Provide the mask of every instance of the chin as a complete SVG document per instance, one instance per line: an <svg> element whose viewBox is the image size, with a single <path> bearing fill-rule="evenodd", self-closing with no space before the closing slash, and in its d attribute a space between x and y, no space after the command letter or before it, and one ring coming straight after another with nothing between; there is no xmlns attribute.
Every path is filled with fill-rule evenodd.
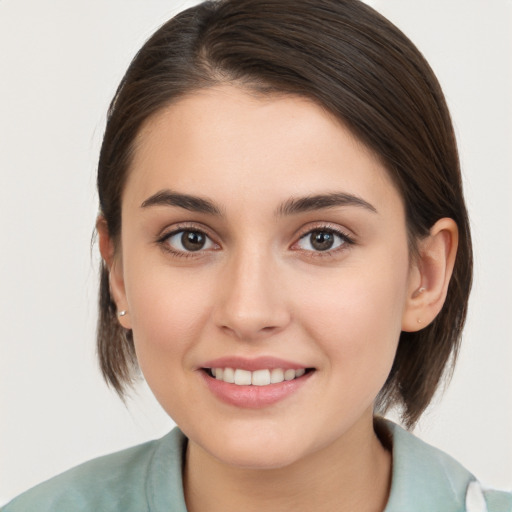
<svg viewBox="0 0 512 512"><path fill-rule="evenodd" d="M199 438L197 443L207 452L221 463L242 469L260 470L277 469L291 465L301 459L307 451L303 435L298 436L290 435L285 435L281 432L266 428L260 429L241 429L237 432L223 432L213 436L207 435L202 438L208 442L204 443Z"/></svg>
<svg viewBox="0 0 512 512"><path fill-rule="evenodd" d="M222 454L213 454L218 460L224 464L241 469L250 470L272 470L284 468L289 466L296 462L301 458L300 454L291 453L289 449L277 450L273 447L260 448L253 450L246 450L233 452L224 450Z"/></svg>

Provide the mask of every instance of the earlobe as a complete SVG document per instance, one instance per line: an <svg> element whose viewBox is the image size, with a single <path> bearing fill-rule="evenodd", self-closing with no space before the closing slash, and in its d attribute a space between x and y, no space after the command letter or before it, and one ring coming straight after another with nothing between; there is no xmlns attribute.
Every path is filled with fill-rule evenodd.
<svg viewBox="0 0 512 512"><path fill-rule="evenodd" d="M109 271L109 280L110 294L116 305L118 313L118 321L125 329L131 329L131 325L129 315L127 315L128 307L125 290L122 263L120 255L116 253L115 245L109 234L107 223L104 217L100 215L97 219L96 226L99 242L100 253Z"/></svg>
<svg viewBox="0 0 512 512"><path fill-rule="evenodd" d="M417 259L411 272L410 287L402 320L402 330L410 332L418 331L432 322L441 310L445 301L449 284L452 274L457 251L458 239L458 229L454 220L449 218L442 218L433 225L428 236L419 242Z"/></svg>

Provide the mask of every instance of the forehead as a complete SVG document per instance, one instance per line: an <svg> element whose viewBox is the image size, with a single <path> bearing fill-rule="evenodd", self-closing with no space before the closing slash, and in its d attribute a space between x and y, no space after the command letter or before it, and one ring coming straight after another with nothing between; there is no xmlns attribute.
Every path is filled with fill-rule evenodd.
<svg viewBox="0 0 512 512"><path fill-rule="evenodd" d="M138 202L162 188L176 189L184 193L216 195L221 202L229 204L238 198L256 196L268 200L281 200L283 196L304 196L331 189L372 197L378 203L384 191L392 194L392 199L401 203L401 199L386 170L377 156L365 146L336 118L314 102L304 97L289 95L258 95L234 86L221 86L196 92L184 97L160 111L145 123L137 136L134 155L126 188L126 199Z"/></svg>

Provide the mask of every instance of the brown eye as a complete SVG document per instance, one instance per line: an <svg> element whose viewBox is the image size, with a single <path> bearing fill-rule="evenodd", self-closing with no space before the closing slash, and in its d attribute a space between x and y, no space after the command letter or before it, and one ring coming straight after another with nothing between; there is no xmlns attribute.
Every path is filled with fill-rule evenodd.
<svg viewBox="0 0 512 512"><path fill-rule="evenodd" d="M204 233L200 231L190 230L180 230L172 234L165 239L165 243L169 245L174 251L187 253L188 252L196 252L202 250L212 249L216 246L210 238Z"/></svg>
<svg viewBox="0 0 512 512"><path fill-rule="evenodd" d="M322 231L314 231L309 235L310 239L310 243L313 248L319 251L324 251L332 248L335 241L333 233Z"/></svg>
<svg viewBox="0 0 512 512"><path fill-rule="evenodd" d="M327 229L317 229L307 233L299 240L298 245L302 250L318 252L323 252L336 249L343 245L352 242L349 238L341 233Z"/></svg>
<svg viewBox="0 0 512 512"><path fill-rule="evenodd" d="M206 239L205 235L199 232L185 231L181 236L181 242L184 248L189 251L196 251L201 249L205 246Z"/></svg>

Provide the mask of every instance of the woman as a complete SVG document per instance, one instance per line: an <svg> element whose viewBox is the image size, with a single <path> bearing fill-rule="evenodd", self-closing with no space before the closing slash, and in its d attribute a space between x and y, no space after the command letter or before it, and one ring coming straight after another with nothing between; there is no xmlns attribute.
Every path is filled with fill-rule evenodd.
<svg viewBox="0 0 512 512"><path fill-rule="evenodd" d="M104 375L121 395L139 366L156 398L180 427L164 439L86 464L20 497L4 510L250 510L265 506L273 510L460 510L464 503L498 510L511 506L510 494L481 492L472 475L451 459L376 416L392 406L401 407L405 424L411 428L429 403L459 344L471 281L471 243L453 131L441 90L428 65L410 42L392 25L358 1L237 1L201 4L170 21L153 36L134 59L112 103L97 171L101 211L97 226L103 259L98 346Z"/></svg>

